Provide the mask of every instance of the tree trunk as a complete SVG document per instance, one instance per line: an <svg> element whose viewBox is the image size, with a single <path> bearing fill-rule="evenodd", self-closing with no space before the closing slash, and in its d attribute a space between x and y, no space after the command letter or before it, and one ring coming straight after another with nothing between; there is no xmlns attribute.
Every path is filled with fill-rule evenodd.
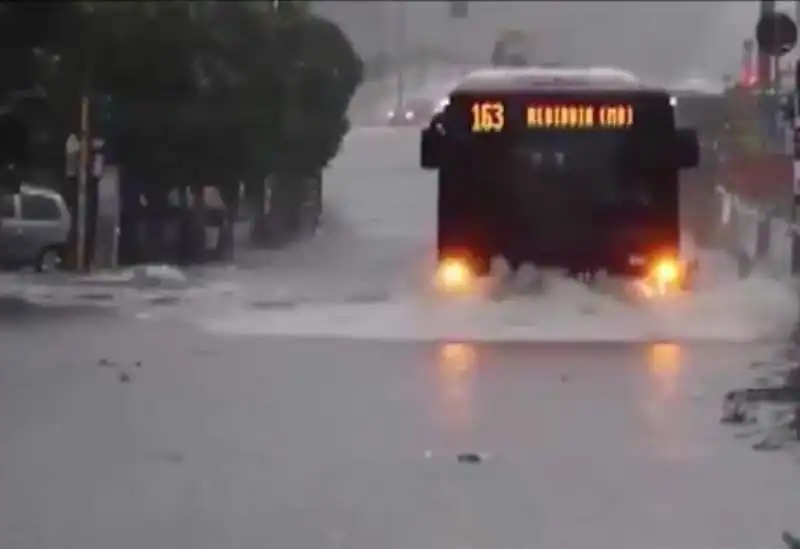
<svg viewBox="0 0 800 549"><path fill-rule="evenodd" d="M160 187L156 190L151 187L146 194L147 204L144 209L146 213L145 217L146 235L142 259L147 263L157 262L161 262L167 259L167 255L165 252L165 219L167 208L167 197Z"/></svg>
<svg viewBox="0 0 800 549"><path fill-rule="evenodd" d="M272 194L272 207L268 217L270 226L271 246L280 247L285 245L296 235L298 223L299 199L297 182L294 177L287 175L276 176Z"/></svg>
<svg viewBox="0 0 800 549"><path fill-rule="evenodd" d="M87 183L85 233L84 264L87 269L93 268L95 261L95 255L97 236L98 215L99 209L99 179L91 175L87 179Z"/></svg>
<svg viewBox="0 0 800 549"><path fill-rule="evenodd" d="M119 254L118 265L130 265L138 262L141 255L138 237L138 229L141 218L141 205L139 199L139 189L136 179L122 172L120 180L120 194L121 200Z"/></svg>
<svg viewBox="0 0 800 549"><path fill-rule="evenodd" d="M192 241L194 245L193 254L194 262L201 264L207 262L206 229L206 210L204 186L201 184L192 186L192 192L194 199L194 206L192 209Z"/></svg>
<svg viewBox="0 0 800 549"><path fill-rule="evenodd" d="M298 210L298 236L303 237L312 237L315 235L319 225L322 211L322 185L321 174L317 173L303 179L303 184L300 189L302 193Z"/></svg>
<svg viewBox="0 0 800 549"><path fill-rule="evenodd" d="M292 188L291 182L284 176L271 175L264 181L264 200L259 204L265 204L263 210L264 214L262 218L257 220L254 230L257 237L256 241L258 245L271 248L283 246L289 239L292 233L291 227L294 202L291 194Z"/></svg>
<svg viewBox="0 0 800 549"><path fill-rule="evenodd" d="M186 266L191 264L193 259L192 250L193 250L192 239L192 214L189 202L190 187L187 185L182 185L178 187L179 197L179 240L178 249L179 265Z"/></svg>
<svg viewBox="0 0 800 549"><path fill-rule="evenodd" d="M267 197L267 190L264 178L259 180L246 182L246 200L251 206L253 214L253 223L251 229L251 242L257 246L262 246L266 245L268 229L267 222L267 211L265 205Z"/></svg>
<svg viewBox="0 0 800 549"><path fill-rule="evenodd" d="M77 269L77 222L78 218L77 213L77 205L78 201L77 196L77 182L75 178L69 178L65 180L63 191L64 198L72 217L72 222L69 229L67 245L67 250L64 259L64 267L69 270L73 270Z"/></svg>
<svg viewBox="0 0 800 549"><path fill-rule="evenodd" d="M222 261L228 261L234 259L235 249L234 229L238 216L240 201L239 184L226 186L219 190L219 191L225 205L225 219L220 231L220 237L217 249L217 258Z"/></svg>

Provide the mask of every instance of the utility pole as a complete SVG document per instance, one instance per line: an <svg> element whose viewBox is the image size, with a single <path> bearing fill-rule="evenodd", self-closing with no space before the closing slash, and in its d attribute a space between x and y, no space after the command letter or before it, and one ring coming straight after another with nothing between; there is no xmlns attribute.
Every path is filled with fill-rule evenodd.
<svg viewBox="0 0 800 549"><path fill-rule="evenodd" d="M78 271L85 271L88 267L86 253L87 201L89 166L91 151L91 144L89 132L89 117L90 101L88 95L85 91L81 98L80 125L79 139L80 143L80 153L78 169L77 210L76 215L77 219L76 234L76 267Z"/></svg>

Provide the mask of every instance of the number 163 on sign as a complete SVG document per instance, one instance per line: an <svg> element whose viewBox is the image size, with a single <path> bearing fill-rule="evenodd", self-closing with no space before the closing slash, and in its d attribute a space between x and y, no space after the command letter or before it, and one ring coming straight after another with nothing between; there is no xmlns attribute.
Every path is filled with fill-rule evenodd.
<svg viewBox="0 0 800 549"><path fill-rule="evenodd" d="M499 102L475 102L471 108L471 118L472 120L471 129L473 133L492 133L502 131L505 125L505 112L504 105Z"/></svg>

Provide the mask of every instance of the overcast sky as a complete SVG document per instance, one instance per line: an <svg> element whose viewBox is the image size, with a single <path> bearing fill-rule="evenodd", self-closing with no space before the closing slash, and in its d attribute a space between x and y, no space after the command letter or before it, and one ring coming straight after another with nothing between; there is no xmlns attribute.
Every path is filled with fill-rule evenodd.
<svg viewBox="0 0 800 549"><path fill-rule="evenodd" d="M534 33L543 60L579 63L613 64L655 77L684 78L695 75L716 78L727 72L738 72L742 41L753 34L759 3L755 1L666 2L648 1L605 2L601 1L537 2L470 2L470 17L465 20L450 20L445 1L403 2L328 1L317 3L317 10L342 24L362 54L368 55L393 47L397 42L397 22L400 12L405 11L407 21L405 39L409 47L423 45L445 49L461 55L470 63L483 63L488 61L493 41L498 30L512 28ZM779 2L779 9L793 11L792 2Z"/></svg>

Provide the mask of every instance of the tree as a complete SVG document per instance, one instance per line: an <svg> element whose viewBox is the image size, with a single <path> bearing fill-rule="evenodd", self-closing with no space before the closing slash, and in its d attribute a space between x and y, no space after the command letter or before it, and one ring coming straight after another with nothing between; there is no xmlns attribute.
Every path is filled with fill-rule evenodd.
<svg viewBox="0 0 800 549"><path fill-rule="evenodd" d="M303 210L304 197L318 188L322 170L337 153L350 126L346 114L349 103L363 77L363 63L355 52L351 43L338 26L323 18L306 14L299 16L292 14L277 18L275 32L282 50L291 53L282 59L284 66L280 74L288 75L282 81L280 103L284 108L281 124L282 128L276 148L280 153L274 168L276 187L273 191L273 205L278 213L283 213L285 230L290 233L302 228L302 221L299 215Z"/></svg>
<svg viewBox="0 0 800 549"><path fill-rule="evenodd" d="M267 176L279 174L288 218L298 207L303 190L297 180L319 173L337 152L348 126L345 112L362 75L361 63L348 40L334 24L310 14L307 2L281 2L275 11L271 3L207 2L64 2L48 6L48 32L32 40L38 49L31 80L48 90L42 134L50 136L37 157L48 160L57 170L63 166L62 148L65 136L78 128L80 97L88 96L92 103L92 132L105 138L125 176L124 187L135 187L128 210L138 210L138 194L146 194L149 204L164 204L173 188L216 186L230 206L235 205L241 180L259 187ZM0 26L25 19L25 11L0 11Z"/></svg>
<svg viewBox="0 0 800 549"><path fill-rule="evenodd" d="M0 97L7 97L10 91L32 88L36 83L36 67L40 53L51 45L58 23L72 7L72 2L0 2L0 34L3 38L3 47L0 51L0 61L3 70L0 74Z"/></svg>
<svg viewBox="0 0 800 549"><path fill-rule="evenodd" d="M363 65L348 39L337 26L308 12L306 2L282 2L278 10L261 8L264 17L253 17L252 3L218 3L213 15L223 55L223 66L229 69L228 92L234 99L231 117L240 119L239 126L252 132L246 137L240 135L238 151L246 158L240 163L244 168L239 174L250 183L252 201L260 206L264 201L264 180L269 176L278 183L272 190L274 212L278 214L270 226L260 223L262 229L293 233L297 228L297 216L308 190L302 183L315 179L337 152L344 136L349 128L346 117L347 107L362 78Z"/></svg>
<svg viewBox="0 0 800 549"><path fill-rule="evenodd" d="M34 90L37 86L37 75L44 59L42 54L50 44L56 23L69 7L70 2L32 2L28 3L2 2L0 6L0 33L3 37L3 47L0 51L0 65L3 69L0 73L0 186L4 190L15 191L27 176L30 162L31 132L28 126L30 107L29 99L35 98Z"/></svg>

